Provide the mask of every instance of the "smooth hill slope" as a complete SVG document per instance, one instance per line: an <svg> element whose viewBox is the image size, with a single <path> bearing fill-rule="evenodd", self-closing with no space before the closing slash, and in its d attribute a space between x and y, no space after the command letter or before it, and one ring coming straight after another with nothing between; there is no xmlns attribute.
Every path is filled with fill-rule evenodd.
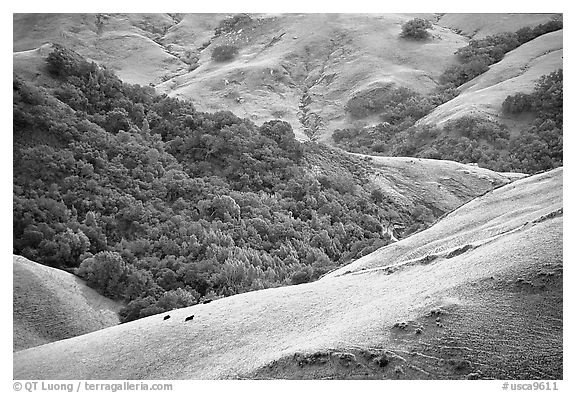
<svg viewBox="0 0 576 393"><path fill-rule="evenodd" d="M505 185L463 206L426 231L380 250L370 256L369 263L356 263L314 283L252 292L170 312L171 318L166 321L159 315L19 352L14 355L14 379L139 379L259 378L471 378L524 379L562 379L562 168ZM401 267L387 269L382 267L410 260ZM472 246L452 253L453 247ZM417 260L412 259L432 254L438 256ZM192 322L183 320L193 314Z"/></svg>
<svg viewBox="0 0 576 393"><path fill-rule="evenodd" d="M125 82L144 85L159 83L187 66L180 59L177 53L172 53L162 45L161 37L169 28L178 23L170 15L166 14L13 14L13 49L15 53L33 50L47 43L58 43L77 52L87 59L109 67Z"/></svg>
<svg viewBox="0 0 576 393"><path fill-rule="evenodd" d="M80 279L69 273L33 262L21 256L13 256L13 309L14 329L13 346L16 351L80 335L119 324L117 312L121 308L119 304L98 294L95 290L91 289Z"/></svg>
<svg viewBox="0 0 576 393"><path fill-rule="evenodd" d="M389 221L412 222L409 227L394 231L394 235L400 238L408 235L421 228L430 226L437 219L474 198L502 185L526 176L520 173L500 173L470 164L464 164L452 161L406 157L386 157L347 153L335 148L325 151L326 157L313 159L310 164L316 170L329 173L338 173L342 171L341 163L349 155L359 166L361 171L366 174L370 183L369 188L380 191L383 203L385 203L389 210L397 213L397 217L378 218L386 231ZM414 217L417 223L413 219L407 220L408 215Z"/></svg>
<svg viewBox="0 0 576 393"><path fill-rule="evenodd" d="M199 110L211 112L228 109L240 117L248 118L259 124L272 119L281 119L290 122L300 140L316 128L319 139L329 141L333 130L377 124L377 117L356 120L345 112L346 103L358 93L368 94L390 83L426 94L437 86L439 77L446 68L457 62L454 52L468 43L470 35L477 38L547 22L558 14L430 14L252 14L250 19L216 35L219 23L233 14L14 14L14 69L30 69L29 60L36 61L31 51L50 42L60 43L87 58L112 69L125 82L155 86L159 92L192 101ZM435 110L423 123L433 124L466 114L477 114L494 117L506 95L531 90L538 77L562 65L562 33L526 43L492 68L491 75L483 75L461 88L462 95ZM399 38L402 24L417 16L434 22L431 39L421 42ZM221 45L233 45L239 48L238 54L232 61L216 62L211 59L212 50Z"/></svg>
<svg viewBox="0 0 576 393"><path fill-rule="evenodd" d="M506 14L489 13L447 13L441 15L436 23L441 26L450 28L456 30L469 37L474 38L482 38L487 36L505 32L513 32L523 27L529 26L532 27L539 24L543 24L554 18L562 16L559 14L515 13Z"/></svg>
<svg viewBox="0 0 576 393"><path fill-rule="evenodd" d="M524 44L509 53L499 62L491 66L488 71L459 87L460 95L438 107L428 115L420 120L417 124L441 125L447 121L467 115L475 115L505 122L502 112L502 104L508 95L513 95L517 93L531 93L539 78L563 67L563 29L546 34Z"/></svg>
<svg viewBox="0 0 576 393"><path fill-rule="evenodd" d="M206 111L230 110L240 117L247 117L259 123L279 118L290 122L300 138L305 139L304 130L319 119L322 130L330 130L347 125L351 121L344 112L344 105L354 94L390 83L408 87L420 92L428 92L434 88L438 77L446 67L455 62L454 51L467 43L468 39L444 27L436 26L432 29L433 38L423 43L400 39L401 25L416 15L408 14L254 14L250 23L215 36L215 31L220 21L232 15L220 14L14 14L14 59L49 42L59 43L89 59L112 69L124 82L155 85L158 91L173 96L192 100L198 109ZM211 59L212 50L219 45L235 45L241 50L234 61L219 63ZM417 15L435 21L434 14Z"/></svg>
<svg viewBox="0 0 576 393"><path fill-rule="evenodd" d="M526 176L519 173L500 173L476 166L459 163L453 161L404 157L391 157L358 155L368 160L372 169L371 181L385 194L388 200L393 201L411 211L423 206L430 210L433 216L437 218L453 210L474 198L494 188Z"/></svg>
<svg viewBox="0 0 576 393"><path fill-rule="evenodd" d="M350 123L344 111L345 104L354 94L390 83L408 87L420 92L427 92L435 88L435 81L445 68L455 62L454 50L467 44L467 39L441 27L433 28L434 39L422 43L399 39L401 25L415 16L408 14L287 14L283 15L255 15L252 22L214 38L199 56L198 68L160 84L156 89L171 96L192 100L199 109L207 111L226 109L241 117L246 117L258 122L279 118L290 122L300 138L305 138L303 133L319 116L322 129L330 130ZM240 49L238 56L230 62L218 63L211 59L211 50L220 45L237 45ZM433 19L433 14L423 16Z"/></svg>
<svg viewBox="0 0 576 393"><path fill-rule="evenodd" d="M436 258L453 252L459 253L463 248L472 249L493 241L502 236L522 229L541 216L549 215L553 217L562 216L562 167L546 173L526 178L496 189L479 198L473 200L450 213L428 230L423 231L401 241L382 248L364 257L333 272L328 276L335 276L373 269L392 270L426 257ZM387 269L390 265L394 269Z"/></svg>

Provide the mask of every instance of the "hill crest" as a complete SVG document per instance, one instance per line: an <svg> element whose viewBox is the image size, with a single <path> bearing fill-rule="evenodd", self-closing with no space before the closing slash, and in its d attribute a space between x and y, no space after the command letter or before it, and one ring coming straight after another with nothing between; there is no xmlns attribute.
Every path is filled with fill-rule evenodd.
<svg viewBox="0 0 576 393"><path fill-rule="evenodd" d="M16 351L84 334L119 324L119 319L117 314L121 305L99 294L78 277L66 272L33 262L21 256L13 255L13 305L14 335L13 346Z"/></svg>

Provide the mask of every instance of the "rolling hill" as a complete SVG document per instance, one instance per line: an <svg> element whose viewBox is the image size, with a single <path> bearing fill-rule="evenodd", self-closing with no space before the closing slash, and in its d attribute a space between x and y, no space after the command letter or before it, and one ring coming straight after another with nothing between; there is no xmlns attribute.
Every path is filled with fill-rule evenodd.
<svg viewBox="0 0 576 393"><path fill-rule="evenodd" d="M375 124L378 118L355 119L345 112L346 103L357 94L369 92L392 83L423 93L431 92L438 84L439 77L446 68L457 62L454 52L468 43L470 39L543 23L559 15L553 14L254 14L218 31L222 21L233 16L224 14L14 14L14 63L21 64L32 51L49 42L60 43L87 58L110 68L125 82L154 86L158 92L192 101L199 110L212 112L225 109L259 124L274 118L290 122L299 139L306 139L311 130L317 130L319 140L329 141L334 129ZM492 76L483 76L461 88L461 95L440 108L423 121L427 124L473 112L494 117L506 95L531 89L538 77L561 65L562 32L525 44L506 57L505 62L493 66ZM399 38L401 25L416 16L433 21L432 38L423 43ZM227 62L216 62L211 59L211 52L220 45L234 45L240 49L236 58ZM500 80L494 81L494 75L500 75Z"/></svg>
<svg viewBox="0 0 576 393"><path fill-rule="evenodd" d="M165 75L175 72L186 65L157 42L160 34L176 22L167 14L52 14L14 14L13 24L14 32L13 49L15 53L33 50L47 43L58 43L74 50L86 58L99 64L106 65L127 82L144 85L159 83Z"/></svg>
<svg viewBox="0 0 576 393"><path fill-rule="evenodd" d="M213 111L225 107L241 117L247 117L257 122L278 118L289 121L300 138L306 138L304 132L316 116L320 116L322 128L331 129L343 126L349 122L344 110L347 100L355 94L391 83L409 87L421 92L427 92L434 88L436 79L446 67L455 61L452 55L456 49L466 44L467 40L447 29L438 27L434 30L435 39L425 44L408 42L398 38L402 23L410 19L411 15L380 15L294 14L256 19L245 27L217 36L200 55L197 69L156 86L158 90L176 97L190 99L202 110ZM227 63L216 63L210 59L211 48L224 44L232 44L241 48L237 58Z"/></svg>
<svg viewBox="0 0 576 393"><path fill-rule="evenodd" d="M169 312L170 319L164 320L166 313L14 353L14 379L140 379L294 378L509 379L562 379L562 167L555 170L515 181L478 197L447 215L434 226L415 235L383 248L313 283L256 291ZM194 320L185 322L185 318L192 315Z"/></svg>
<svg viewBox="0 0 576 393"><path fill-rule="evenodd" d="M361 159L361 170L366 173L371 188L380 191L383 198L391 208L396 209L399 215L398 221L403 221L402 216L411 215L420 208L423 212L420 218L421 227L426 227L445 214L454 210L472 199L493 189L526 176L521 173L503 173L481 168L474 164L464 164L447 160L426 159L407 157L387 157L356 154L350 156ZM345 157L349 154L336 149L328 150L326 157L312 161L312 167L318 171L330 173L337 173L343 171L341 157ZM394 231L395 236L407 236L418 228L404 228ZM385 227L393 222L383 222Z"/></svg>
<svg viewBox="0 0 576 393"><path fill-rule="evenodd" d="M563 67L563 30L551 32L526 43L506 54L503 60L491 66L488 71L459 87L460 94L456 97L437 108L431 113L418 121L418 125L436 125L441 126L446 122L464 116L478 116L504 122L512 128L518 128L519 124L516 116L513 121L508 120L502 112L502 104L508 95L519 93L531 93L539 78Z"/></svg>
<svg viewBox="0 0 576 393"><path fill-rule="evenodd" d="M87 279L103 266L117 273L94 281L101 292L130 302L125 324L117 324L120 304L102 297L73 275L14 256L14 379L563 379L563 347L563 168L535 174L501 173L454 161L354 154L319 143L296 143L291 128L282 122L262 123L275 118L289 122L300 142L314 133L319 141L330 143L334 129L369 126L381 122L377 114L355 119L345 109L351 98L388 89L391 83L424 94L434 91L443 70L457 62L454 52L475 38L543 23L559 15L541 14L14 14L14 229L14 244L47 264L77 267L88 250L98 254L80 266ZM533 114L503 116L500 105L508 94L531 92L538 78L563 66L563 30L542 35L512 50L486 72L458 88L460 94L422 118L418 124L435 126L473 114L507 124L516 137ZM422 42L399 39L402 24L416 16L432 21L431 38ZM149 85L155 89L125 86L114 76L82 62L80 56L51 44L58 43L113 71L125 82ZM212 51L225 44L238 47L236 58L223 62L212 60ZM46 58L56 49L62 74L48 73ZM389 135L376 128L366 129L369 137L390 145ZM224 113L206 114L226 109L254 123ZM465 151L466 145L447 144L448 149ZM152 95L154 90L182 101Z"/></svg>
<svg viewBox="0 0 576 393"><path fill-rule="evenodd" d="M448 13L441 14L436 23L441 26L450 28L455 30L466 36L476 39L495 34L514 31L527 26L531 27L548 22L551 18L559 16L559 14L514 13L503 14L493 13L473 13L469 14L459 13Z"/></svg>
<svg viewBox="0 0 576 393"><path fill-rule="evenodd" d="M16 351L84 334L119 324L119 319L117 313L121 305L99 294L78 277L66 272L33 262L23 257L14 255L13 260L13 313L14 327L13 346Z"/></svg>
<svg viewBox="0 0 576 393"><path fill-rule="evenodd" d="M438 160L403 157L383 157L358 155L367 158L373 170L371 181L391 200L411 211L422 205L429 209L434 217L438 218L462 205L477 196L509 182L527 176L519 173L499 173L472 165L468 165L446 160Z"/></svg>

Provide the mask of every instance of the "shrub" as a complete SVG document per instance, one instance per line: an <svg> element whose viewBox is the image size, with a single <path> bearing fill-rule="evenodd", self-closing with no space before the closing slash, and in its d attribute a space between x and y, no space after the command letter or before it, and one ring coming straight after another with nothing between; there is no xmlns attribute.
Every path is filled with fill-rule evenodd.
<svg viewBox="0 0 576 393"><path fill-rule="evenodd" d="M126 264L120 255L116 252L103 251L98 253L92 258L85 259L80 265L76 272L76 274L86 280L89 285L97 290L105 296L115 299L121 298L125 285L126 277L128 270Z"/></svg>
<svg viewBox="0 0 576 393"><path fill-rule="evenodd" d="M428 114L433 108L433 106L426 97L410 89L401 86L397 87L392 84L387 85L360 92L356 94L346 103L345 110L354 118L358 119L377 114L379 114L381 121L396 125L401 123L408 119L412 122Z"/></svg>
<svg viewBox="0 0 576 393"><path fill-rule="evenodd" d="M518 113L527 112L532 109L533 99L530 94L518 93L514 95L510 95L506 98L502 104L502 109L504 113L516 114Z"/></svg>
<svg viewBox="0 0 576 393"><path fill-rule="evenodd" d="M529 128L522 130L520 134L511 139L510 144L511 157L514 167L522 171L531 173L561 166L563 161L563 72L561 69L541 77L531 95L520 93L507 97L503 104L503 111L509 113L518 113L524 111L531 111L537 116L531 123Z"/></svg>
<svg viewBox="0 0 576 393"><path fill-rule="evenodd" d="M534 101L534 108L539 118L546 120L550 119L557 123L559 127L562 127L563 121L563 69L559 69L551 73L540 78L533 93Z"/></svg>
<svg viewBox="0 0 576 393"><path fill-rule="evenodd" d="M231 45L222 45L214 48L212 52L212 56L211 56L213 60L219 62L223 62L231 60L235 57L239 50L238 47Z"/></svg>
<svg viewBox="0 0 576 393"><path fill-rule="evenodd" d="M49 73L57 77L65 78L71 76L86 77L91 73L96 72L96 64L87 62L86 60L76 53L58 44L53 44L53 50L47 57L47 68Z"/></svg>
<svg viewBox="0 0 576 393"><path fill-rule="evenodd" d="M520 43L524 43L536 38L541 35L558 30L563 28L563 22L559 20L551 20L543 24L540 24L534 27L524 27L516 31L516 37Z"/></svg>
<svg viewBox="0 0 576 393"><path fill-rule="evenodd" d="M430 35L427 30L432 28L432 24L430 21L420 18L415 18L405 23L402 27L402 31L400 35L403 39L404 38L419 40L423 40L429 38Z"/></svg>
<svg viewBox="0 0 576 393"><path fill-rule="evenodd" d="M309 272L305 270L301 270L296 272L291 276L291 283L294 285L298 285L304 283L309 282L311 277Z"/></svg>
<svg viewBox="0 0 576 393"><path fill-rule="evenodd" d="M374 189L370 194L373 201L378 204L383 202L385 200L385 196L383 192L379 189Z"/></svg>
<svg viewBox="0 0 576 393"><path fill-rule="evenodd" d="M468 370L472 368L472 364L470 361L463 359L450 359L449 362L452 366L453 365L456 371L464 371Z"/></svg>
<svg viewBox="0 0 576 393"><path fill-rule="evenodd" d="M457 87L486 72L489 68L489 62L479 57L477 57L470 61L460 64L453 65L446 69L440 77L440 84L452 87Z"/></svg>
<svg viewBox="0 0 576 393"><path fill-rule="evenodd" d="M557 125L561 127L563 120L563 70L559 69L549 74L542 76L538 81L534 90L531 94L519 93L513 95L509 95L502 104L503 113L519 113L527 111L535 112L540 119L545 120L553 120Z"/></svg>
<svg viewBox="0 0 576 393"><path fill-rule="evenodd" d="M219 24L215 31L216 35L220 35L221 34L230 32L243 27L247 25L252 22L252 18L247 14L238 14L229 18L222 20Z"/></svg>
<svg viewBox="0 0 576 393"><path fill-rule="evenodd" d="M373 362L380 367L385 367L389 364L390 360L386 354L382 354L382 355L377 357L373 359Z"/></svg>
<svg viewBox="0 0 576 393"><path fill-rule="evenodd" d="M455 53L458 56L459 60L465 63L479 58L491 64L500 61L506 53L520 46L520 43L516 37L515 33L506 32L486 37L478 40L474 39L466 46L458 49Z"/></svg>

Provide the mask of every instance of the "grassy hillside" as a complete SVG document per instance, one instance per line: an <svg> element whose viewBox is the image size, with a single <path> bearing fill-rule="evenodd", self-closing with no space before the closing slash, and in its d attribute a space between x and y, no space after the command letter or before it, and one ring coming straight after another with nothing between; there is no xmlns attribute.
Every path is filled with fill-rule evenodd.
<svg viewBox="0 0 576 393"><path fill-rule="evenodd" d="M247 117L257 122L279 118L290 122L299 138L306 138L305 134L318 118L322 138L329 136L326 132L351 121L343 111L346 103L354 94L390 83L408 87L420 92L429 92L435 85L435 80L446 67L454 62L453 51L466 44L467 40L440 26L433 30L434 38L424 43L406 41L399 38L402 23L410 19L412 15L380 14L293 14L277 16L255 15L251 21L215 37L207 48L200 53L199 67L190 72L172 79L158 86L158 90L173 96L192 100L202 110L213 111L225 107L241 117ZM234 60L224 63L214 62L210 56L213 49L224 44L235 45L241 50Z"/></svg>
<svg viewBox="0 0 576 393"><path fill-rule="evenodd" d="M71 319L68 309L93 316L99 302L63 272L15 261L15 348L14 377L20 379L374 378L437 379L562 379L562 167L563 150L563 80L562 65L562 22L539 26L554 15L519 15L369 14L201 14L48 14L14 15L13 148L13 253L74 272L100 293L125 304L119 313L122 324L97 331L104 316ZM400 38L401 25L416 16L432 21L428 40ZM483 37L505 26L527 26L538 27L475 42L468 36ZM383 157L349 153L322 142L332 141L357 153L395 155ZM540 173L534 176L485 170L477 164L496 170ZM48 331L55 325L69 336ZM446 79L446 71L455 70L455 79Z"/></svg>
<svg viewBox="0 0 576 393"><path fill-rule="evenodd" d="M282 119L290 123L299 139L306 139L311 135L327 142L335 129L373 125L379 121L376 117L354 118L345 110L349 100L358 95L369 95L391 84L408 88L418 93L430 93L436 86L443 71L458 62L453 52L469 43L469 37L479 38L543 23L559 16L555 14L256 14L249 16L221 14L14 14L14 42L15 62L26 52L49 42L59 43L113 70L124 82L154 85L158 91L176 97L191 100L199 110L212 112L224 109L259 123L273 119ZM416 16L433 21L430 40L418 41L399 38L402 25ZM464 95L447 109L444 118L456 112L476 111L477 106L491 106L500 95L494 94L487 105L482 96ZM521 53L525 58L518 59L527 75L522 83L522 89L529 89L537 77L546 73L541 68L542 58L532 65L532 53ZM224 44L237 47L238 53L230 62L216 62L211 57L213 51ZM503 94L504 88L499 86L499 92Z"/></svg>
<svg viewBox="0 0 576 393"><path fill-rule="evenodd" d="M429 230L418 233L402 242L391 244L332 273L333 276L371 269L383 269L390 265L401 267L406 263L411 263L426 256L438 257L465 248L474 249L499 238L504 235L518 231L533 224L532 222L543 216L549 215L553 218L562 215L562 167L550 172L526 178L496 189L474 200L451 212Z"/></svg>
<svg viewBox="0 0 576 393"><path fill-rule="evenodd" d="M400 157L362 156L367 158L374 168L372 180L390 200L397 200L409 210L424 209L430 215L438 218L444 214L450 212L467 202L471 199L501 185L526 176L519 173L499 173L475 166L462 164L451 161Z"/></svg>
<svg viewBox="0 0 576 393"><path fill-rule="evenodd" d="M13 339L14 351L20 350L84 334L118 324L119 318L117 313L122 305L98 294L95 290L88 287L85 282L72 274L36 263L20 256L13 256L13 306L14 334Z"/></svg>
<svg viewBox="0 0 576 393"><path fill-rule="evenodd" d="M437 218L483 192L510 180L510 176L476 169L464 169L456 163L394 159L394 165L374 166L370 158L361 158L321 144L297 142L288 122L268 122L259 127L226 111L210 114L197 111L190 103L155 94L152 89L122 83L112 72L87 62L76 53L58 45L31 53L37 59L46 56L43 79L35 78L29 68L23 67L22 75L33 82L20 78L18 68L14 82L14 253L51 266L71 268L105 296L125 301L120 318L127 321L220 297L254 290L311 281L338 267L430 225Z"/></svg>
<svg viewBox="0 0 576 393"><path fill-rule="evenodd" d="M512 14L480 13L467 14L459 13L448 13L441 14L437 22L438 25L450 28L455 30L466 36L473 38L482 38L494 34L515 31L523 27L530 26L530 27L545 23L551 19L560 16L557 14L540 14L516 13Z"/></svg>
<svg viewBox="0 0 576 393"><path fill-rule="evenodd" d="M163 314L16 353L14 357L14 379L139 379L258 378L337 378L478 379L562 379L562 168L504 186L468 203L425 231L382 249L314 283L252 292L169 312L171 318L163 321ZM183 320L193 314L192 322Z"/></svg>
<svg viewBox="0 0 576 393"><path fill-rule="evenodd" d="M465 116L478 116L504 122L514 130L526 126L526 122L518 122L518 119L508 120L502 110L502 104L508 95L513 95L517 93L531 93L539 78L563 67L563 29L539 37L526 43L506 54L502 60L490 67L488 71L459 87L460 94L456 97L438 107L428 115L418 121L416 125L434 125L441 126L448 121Z"/></svg>
<svg viewBox="0 0 576 393"><path fill-rule="evenodd" d="M259 123L273 119L281 119L290 123L299 139L318 138L327 142L335 129L376 125L379 121L377 117L356 118L345 111L349 101L359 95L370 97L390 85L405 87L422 94L429 93L436 87L443 71L458 62L453 52L469 43L469 37L478 38L538 25L560 17L556 14L256 14L249 16L218 14L14 14L14 63L21 64L30 60L29 51L49 42L60 43L113 70L124 82L154 85L159 92L192 101L199 110L212 112L224 109ZM508 63L494 69L493 74L501 75L502 68L507 69L507 83L491 84L491 88L478 91L470 86L460 87L460 96L437 109L420 124L442 124L448 120L472 114L493 118L498 112L501 99L520 91L530 91L538 77L561 67L561 52L543 53L550 45L561 48L562 40L557 34L549 37L549 42L529 43L529 47L508 56ZM429 40L413 41L399 38L401 25L414 17L422 17L434 23ZM239 51L232 61L218 62L210 58L213 51L223 45L234 45ZM507 124L518 123L517 118Z"/></svg>
<svg viewBox="0 0 576 393"><path fill-rule="evenodd" d="M317 114L320 118L322 135L326 136L326 131L349 122L343 111L346 102L353 94L392 82L423 92L431 91L440 73L454 61L453 52L468 40L443 27L434 27L433 38L425 43L412 42L399 39L401 25L415 15L403 14L319 14L253 15L250 21L216 33L220 22L231 15L202 14L198 15L150 14L14 14L14 49L15 53L34 49L48 42L59 43L113 70L126 82L157 86L158 91L177 97L189 99L201 110L214 111L225 109L258 122L279 118L290 122L299 138L306 138L304 133ZM211 59L212 50L222 44L236 45L241 51L233 62L217 63ZM436 16L429 14L423 16L433 20Z"/></svg>
<svg viewBox="0 0 576 393"><path fill-rule="evenodd" d="M126 82L144 85L156 84L187 66L176 53L171 53L162 44L161 39L170 27L176 25L177 21L167 14L13 14L14 35L13 48L15 53L31 50L47 43L58 43L70 48L90 60L106 66L113 70Z"/></svg>

